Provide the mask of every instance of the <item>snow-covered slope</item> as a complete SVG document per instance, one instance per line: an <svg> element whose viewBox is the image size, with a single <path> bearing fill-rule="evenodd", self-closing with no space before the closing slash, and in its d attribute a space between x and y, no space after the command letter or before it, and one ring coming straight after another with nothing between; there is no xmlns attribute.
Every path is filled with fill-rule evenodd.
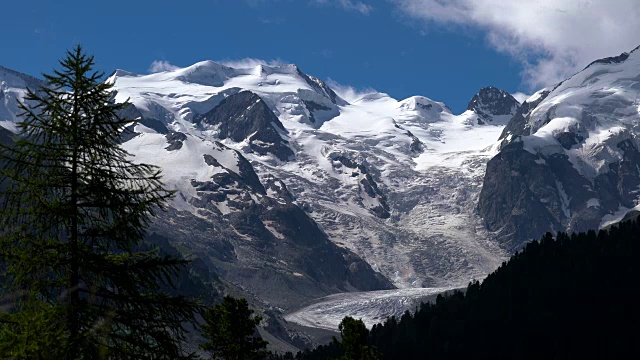
<svg viewBox="0 0 640 360"><path fill-rule="evenodd" d="M17 132L16 123L19 119L18 115L22 113L18 106L18 101L23 102L26 93L26 89L29 88L35 91L44 84L42 81L32 77L0 66L0 126L12 132Z"/></svg>
<svg viewBox="0 0 640 360"><path fill-rule="evenodd" d="M493 108L478 106L457 117L443 104L419 95L399 101L385 94L373 92L348 103L321 81L303 73L294 64L271 67L263 65L247 68L230 68L208 60L183 69L148 75L137 75L118 70L110 77L118 91L117 100L130 99L145 120L154 119L166 125L170 130L221 143L242 153L253 165L259 177L274 176L284 182L298 204L319 224L332 241L355 252L400 287L460 285L495 268L504 258L503 252L488 239L473 209L480 189L485 163L495 152L494 145L503 128L502 113L492 115ZM512 98L504 96L505 105L494 99L495 108L513 110ZM274 117L261 110L256 116L256 107L271 109ZM481 115L486 121L468 121Z"/></svg>
<svg viewBox="0 0 640 360"><path fill-rule="evenodd" d="M630 53L596 61L580 72L556 86L539 91L525 103L502 134L503 144L501 152L489 164L479 208L490 230L496 231L501 239L514 238L512 246L517 247L523 241L549 231L567 230L574 231L590 229L621 216L628 210L638 205L640 198L640 101L640 50L636 49Z"/></svg>
<svg viewBox="0 0 640 360"><path fill-rule="evenodd" d="M317 127L337 114L337 106L347 103L331 90L324 82L303 73L294 65L284 65L272 67L264 65L259 65L249 68L234 69L211 61L203 61L186 68L147 75L137 75L119 69L109 78L117 84L118 92L117 100L123 101L130 97L132 103L147 117L169 122L174 121L185 130L193 126L190 122L194 114L203 114L212 109L226 96L244 90L248 90L259 95L279 117L295 122L303 123Z"/></svg>
<svg viewBox="0 0 640 360"><path fill-rule="evenodd" d="M247 268L265 267L263 254L248 252L242 260L238 252L244 238L253 250L282 238L295 242L296 225L283 216L308 216L318 223L322 235L344 249L348 264L354 264L350 275L341 279L335 274L328 280L319 274L311 280L325 284L335 284L335 291L385 287L384 281L378 279L348 251L354 252L399 287L464 286L471 278L480 278L499 265L506 255L487 235L478 216L474 212L486 163L497 151L496 141L503 130L504 109L514 111L513 99L497 89L499 96L493 97L484 89L475 97L477 105L461 115L455 115L442 103L420 96L397 100L383 93L372 92L348 103L321 81L300 71L295 65L231 68L208 60L182 69L141 76L118 69L107 79L115 84L117 101L130 100L133 105L122 114L139 120L132 133L123 137L123 146L139 160L163 167L167 184L179 191L168 217L159 222L155 229L188 239L182 245L194 246L196 239L216 249L218 269L226 269L225 261L235 256L245 269L243 275L229 267L225 277L246 290L274 300L273 296ZM311 268L309 264L284 265L285 260L275 247L269 266L293 279L306 278ZM194 229L219 228L231 241L211 242L203 233L193 234ZM236 171L240 163L251 170L242 175ZM276 211L275 204L287 204L287 211ZM305 284L305 291L315 285Z"/></svg>
<svg viewBox="0 0 640 360"><path fill-rule="evenodd" d="M392 287L390 283L354 254L331 243L322 231L293 200L292 196L283 182L275 177L266 175L259 178L250 162L238 151L230 148L217 141L179 132L159 133L138 123L135 128L139 135L124 143L123 148L135 156L135 161L157 165L163 169L163 179L167 186L178 191L171 208L165 213L161 213L151 227L151 231L165 236L189 255L204 259L216 275L265 305L286 309L294 307L301 302L331 293L342 291L387 289Z"/></svg>
<svg viewBox="0 0 640 360"><path fill-rule="evenodd" d="M520 107L520 103L510 94L504 91L494 87L484 87L471 100L468 105L467 110L463 115L466 119L468 124L475 124L482 125L486 123L497 125L506 125L516 113Z"/></svg>
<svg viewBox="0 0 640 360"><path fill-rule="evenodd" d="M392 284L351 251L336 246L309 216L295 202L285 183L275 177L264 174L259 178L253 166L240 151L228 147L217 140L226 139L238 148L266 161L282 161L268 152L272 148L283 150L264 142L278 140L277 144L290 151L282 137L287 133L275 116L256 94L239 92L226 98L220 94L220 107L242 109L221 124L215 116L227 116L228 112L209 114L207 109L196 106L179 108L182 95L175 95L175 104L168 101L161 104L145 98L150 93L144 92L135 98L139 107L129 107L121 114L139 120L122 134L122 147L133 155L135 161L161 166L166 186L178 192L167 212L161 212L151 226L150 231L168 239L187 256L200 258L204 267L198 276L209 277L209 272L232 288L266 307L291 308L304 301L342 291L390 289ZM6 71L0 81L18 87L13 93L24 93L26 76ZM1 119L11 126L18 118L15 109L18 102L13 98ZM249 132L244 145L233 141L235 131L243 132L246 124L258 126ZM191 113L209 117L190 122L184 113L171 113L176 109L187 110ZM163 114L173 117L153 118L153 114ZM0 142L9 135L0 131ZM224 127L227 137L219 136ZM180 75L194 75L183 71ZM180 133L183 126L189 130ZM239 103L232 104L234 97ZM202 114L194 109L202 109Z"/></svg>

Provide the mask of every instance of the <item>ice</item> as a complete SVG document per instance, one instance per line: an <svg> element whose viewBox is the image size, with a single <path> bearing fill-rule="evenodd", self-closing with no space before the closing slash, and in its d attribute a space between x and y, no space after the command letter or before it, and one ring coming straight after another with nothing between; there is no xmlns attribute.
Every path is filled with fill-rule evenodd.
<svg viewBox="0 0 640 360"><path fill-rule="evenodd" d="M433 296L455 289L450 287L443 288L412 288L392 290L361 292L355 292L335 294L318 300L312 304L285 316L285 320L304 326L334 331L338 331L339 324L345 316L350 316L356 319L361 319L369 329L375 324L383 322L391 316L401 317L405 311L414 312L420 304L428 299L432 300Z"/></svg>

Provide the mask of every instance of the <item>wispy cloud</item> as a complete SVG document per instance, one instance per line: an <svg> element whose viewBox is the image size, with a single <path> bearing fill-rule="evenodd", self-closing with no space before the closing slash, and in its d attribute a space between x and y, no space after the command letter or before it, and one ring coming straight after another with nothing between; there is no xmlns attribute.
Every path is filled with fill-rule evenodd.
<svg viewBox="0 0 640 360"><path fill-rule="evenodd" d="M283 18L279 17L271 18L266 17L262 17L260 18L259 19L260 23L264 25L279 25L283 23L284 22Z"/></svg>
<svg viewBox="0 0 640 360"><path fill-rule="evenodd" d="M373 10L373 6L364 2L360 1L348 0L313 0L314 3L322 5L331 5L340 7L345 10L358 12L364 15L369 15Z"/></svg>
<svg viewBox="0 0 640 360"><path fill-rule="evenodd" d="M576 0L543 0L539 1L523 0L391 0L404 12L414 18L441 25L480 29L486 31L488 43L498 51L508 54L524 64L523 81L533 89L542 86L547 86L562 80L580 70L594 60L604 57L617 55L622 52L631 50L640 44L640 0L616 0L598 1Z"/></svg>
<svg viewBox="0 0 640 360"><path fill-rule="evenodd" d="M516 92L516 93L511 94L516 100L522 104L524 101L531 97L531 95L520 92Z"/></svg>
<svg viewBox="0 0 640 360"><path fill-rule="evenodd" d="M365 95L378 92L375 89L371 88L357 89L354 87L346 85L343 85L333 79L329 78L326 82L327 85L337 93L340 97L348 102L354 102L361 98Z"/></svg>
<svg viewBox="0 0 640 360"><path fill-rule="evenodd" d="M169 62L165 60L154 60L149 67L148 71L151 73L155 73L159 72L170 71L174 70L179 69L179 67L174 65Z"/></svg>
<svg viewBox="0 0 640 360"><path fill-rule="evenodd" d="M274 66L279 66L287 63L280 59L275 59L266 61L261 59L253 58L244 58L242 59L228 59L217 61L219 63L225 66L233 68L251 68L259 65Z"/></svg>
<svg viewBox="0 0 640 360"><path fill-rule="evenodd" d="M323 57L328 59L332 57L333 57L333 52L332 50L327 48L324 48L316 52L314 52L314 54L319 55Z"/></svg>

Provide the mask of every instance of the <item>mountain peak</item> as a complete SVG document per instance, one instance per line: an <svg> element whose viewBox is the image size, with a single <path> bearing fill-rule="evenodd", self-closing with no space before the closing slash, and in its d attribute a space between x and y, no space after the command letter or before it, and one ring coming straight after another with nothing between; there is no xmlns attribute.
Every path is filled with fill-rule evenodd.
<svg viewBox="0 0 640 360"><path fill-rule="evenodd" d="M635 52L640 49L640 45L629 52L623 52L622 54L615 56L602 58L594 61L584 68L583 70L585 70L593 65L600 64L618 64L623 62L627 60L631 54Z"/></svg>
<svg viewBox="0 0 640 360"><path fill-rule="evenodd" d="M177 75L176 79L186 82L218 87L223 85L225 81L231 76L232 69L210 60L208 60L199 62L187 67L173 71Z"/></svg>
<svg viewBox="0 0 640 360"><path fill-rule="evenodd" d="M516 112L521 105L512 95L507 92L492 86L488 86L481 89L471 100L468 105L467 110L478 114L478 124L490 123L494 124L499 123L506 123Z"/></svg>
<svg viewBox="0 0 640 360"><path fill-rule="evenodd" d="M29 75L24 74L17 71L13 70L0 66L0 84L4 83L4 87L10 87L14 86L19 87L29 87L35 90L45 83L41 80L36 78Z"/></svg>
<svg viewBox="0 0 640 360"><path fill-rule="evenodd" d="M280 121L260 96L250 91L244 91L228 96L215 108L196 119L205 126L214 126L220 139L229 138L237 143L246 142L251 150L261 155L272 154L282 161L286 161L295 156L284 137L287 131Z"/></svg>
<svg viewBox="0 0 640 360"><path fill-rule="evenodd" d="M433 100L423 96L413 96L400 101L399 108L403 110L410 111L416 111L423 114L432 114L447 113L451 113L451 111L445 104Z"/></svg>

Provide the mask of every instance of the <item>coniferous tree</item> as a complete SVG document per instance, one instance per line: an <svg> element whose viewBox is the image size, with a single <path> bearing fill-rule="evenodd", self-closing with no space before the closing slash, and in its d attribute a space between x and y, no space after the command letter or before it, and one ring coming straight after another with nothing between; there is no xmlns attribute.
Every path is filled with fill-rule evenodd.
<svg viewBox="0 0 640 360"><path fill-rule="evenodd" d="M253 312L249 307L246 299L236 299L226 295L223 302L207 310L203 315L205 322L202 326L204 335L207 340L201 347L204 351L209 351L212 355L211 359L238 360L254 360L263 359L269 354L266 350L267 342L255 335L256 327L261 320L261 316L252 316Z"/></svg>
<svg viewBox="0 0 640 360"><path fill-rule="evenodd" d="M345 355L339 358L343 360L374 360L378 358L375 352L366 344L369 336L369 332L362 320L356 320L349 316L348 316L343 319L339 325L342 340L341 345L344 351ZM334 342L337 341L334 337Z"/></svg>
<svg viewBox="0 0 640 360"><path fill-rule="evenodd" d="M156 251L136 251L142 242L149 222L173 195L162 186L160 170L153 166L133 163L129 154L119 146L120 132L132 122L117 115L127 104L115 104L112 84L102 81L103 73L94 71L94 59L77 46L60 62L61 68L45 76L46 86L36 91L29 90L25 100L32 106L21 105L24 121L19 123L20 135L14 145L1 147L0 158L5 164L1 172L2 202L0 208L0 261L5 268L9 289L15 298L9 311L5 311L1 319L0 348L2 358L111 359L179 359L184 357L181 343L185 335L184 323L192 322L196 304L184 298L171 296L159 290L161 284L168 283L185 262L179 259L159 256ZM42 338L42 346L19 346L34 334L51 334Z"/></svg>

